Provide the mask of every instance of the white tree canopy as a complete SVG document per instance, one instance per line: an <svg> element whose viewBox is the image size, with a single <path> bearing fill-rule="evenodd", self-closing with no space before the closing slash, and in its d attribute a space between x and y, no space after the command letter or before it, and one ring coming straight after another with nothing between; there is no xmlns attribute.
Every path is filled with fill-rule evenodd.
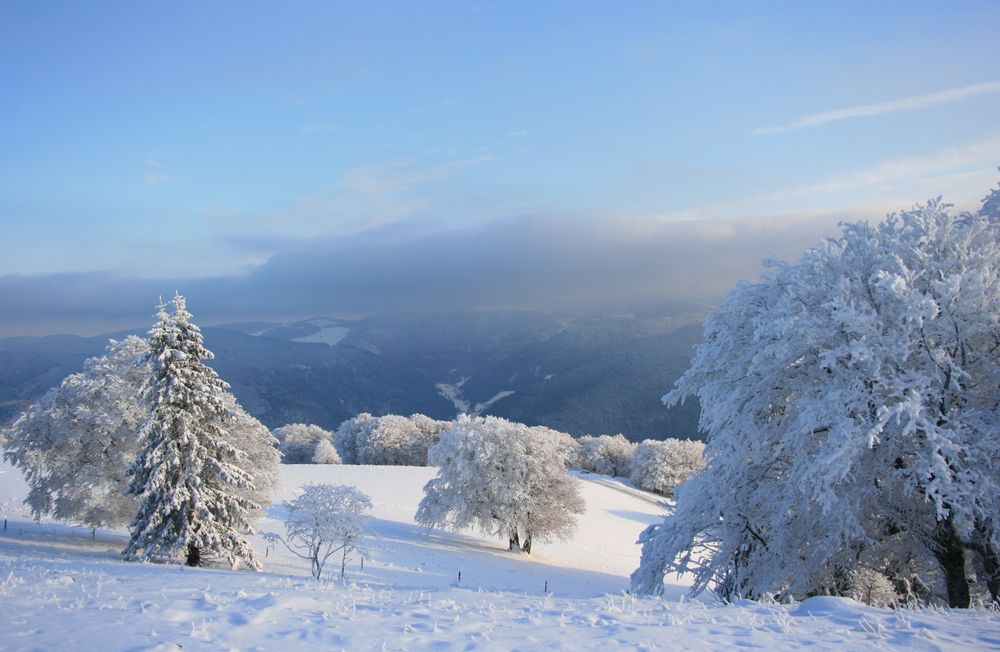
<svg viewBox="0 0 1000 652"><path fill-rule="evenodd" d="M384 465L427 466L427 451L437 440L440 432L451 426L450 422L435 420L421 414L414 414L408 417L397 415L387 415L375 417L368 413L362 413L341 423L333 435L335 446L343 462L351 464Z"/></svg>
<svg viewBox="0 0 1000 652"><path fill-rule="evenodd" d="M310 464L314 463L333 464L340 463L340 458L332 444L332 433L316 425L295 423L276 428L273 433L280 443L279 449L282 456L282 462L288 464ZM324 461L317 462L317 456Z"/></svg>
<svg viewBox="0 0 1000 652"><path fill-rule="evenodd" d="M138 451L138 430L146 416L146 408L140 399L141 391L149 376L149 365L140 361L149 348L147 342L134 335L119 341L111 340L104 355L86 360L82 372L70 375L31 406L8 429L4 458L21 469L30 488L26 502L36 518L51 516L96 527L125 525L135 515L139 503L137 497L125 495L125 470Z"/></svg>
<svg viewBox="0 0 1000 652"><path fill-rule="evenodd" d="M843 224L843 234L807 252L797 265L769 262L770 273L758 283L741 283L705 325L705 335L690 368L664 400L674 402L696 395L702 407L700 428L708 434L706 469L679 489L676 514L642 534L642 563L633 576L633 587L639 592L659 593L666 571L694 572L696 592L712 585L727 597L773 594L798 597L818 593L845 593L852 572L862 567L880 572L919 600L945 596L952 607L969 605L966 560L976 565L978 581L996 598L1000 580L1000 455L1000 217L987 207L999 205L994 190L978 214L954 214L938 199L873 225Z"/></svg>
<svg viewBox="0 0 1000 652"><path fill-rule="evenodd" d="M358 457L358 440L365 436L366 431L375 424L371 423L374 418L370 413L364 412L341 423L338 427L333 436L335 446L344 464L360 464Z"/></svg>
<svg viewBox="0 0 1000 652"><path fill-rule="evenodd" d="M283 503L286 515L284 521L286 532L285 538L273 533L263 534L269 541L281 541L289 551L310 562L311 573L316 579L320 579L325 563L335 552L341 552L341 579L343 579L348 555L356 549L361 549L368 517L366 513L374 507L370 497L354 487L348 485L322 484L308 484L303 486L303 492L292 501Z"/></svg>
<svg viewBox="0 0 1000 652"><path fill-rule="evenodd" d="M580 456L583 470L594 472L615 477L626 477L630 475L632 459L636 449L636 444L631 442L622 434L615 435L584 436L579 439L581 448Z"/></svg>
<svg viewBox="0 0 1000 652"><path fill-rule="evenodd" d="M511 549L518 547L530 553L533 539L566 538L575 529L575 515L583 512L584 504L577 487L577 481L566 473L566 448L556 432L543 428L534 428L495 417L470 417L462 414L451 428L441 433L439 441L429 451L429 463L440 467L437 476L424 486L425 495L418 508L416 519L420 524L458 529L473 527L491 535L507 538Z"/></svg>
<svg viewBox="0 0 1000 652"><path fill-rule="evenodd" d="M637 487L669 496L673 493L675 489L687 481L704 466L704 443L699 441L669 438L664 440L645 440L639 444L632 459L630 481Z"/></svg>
<svg viewBox="0 0 1000 652"><path fill-rule="evenodd" d="M319 441L315 446L311 463L316 464L340 464L341 460L335 448L329 439L325 439Z"/></svg>

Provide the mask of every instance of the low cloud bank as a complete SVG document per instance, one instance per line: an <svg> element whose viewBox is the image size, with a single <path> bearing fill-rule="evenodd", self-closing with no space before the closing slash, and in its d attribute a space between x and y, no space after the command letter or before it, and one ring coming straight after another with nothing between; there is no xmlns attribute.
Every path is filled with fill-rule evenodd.
<svg viewBox="0 0 1000 652"><path fill-rule="evenodd" d="M836 235L838 219L853 219L841 216L765 217L727 221L715 220L669 222L607 217L529 216L500 220L471 227L435 231L380 229L348 237L292 243L259 243L272 253L267 261L247 273L233 277L145 279L106 272L0 277L0 305L4 305L0 336L64 333L90 334L150 324L158 296L170 297L176 289L186 295L199 324L249 320L282 320L321 316L357 316L385 311L509 308L593 310L626 310L667 303L719 298L739 280L758 278L764 256L794 259L825 236Z"/></svg>

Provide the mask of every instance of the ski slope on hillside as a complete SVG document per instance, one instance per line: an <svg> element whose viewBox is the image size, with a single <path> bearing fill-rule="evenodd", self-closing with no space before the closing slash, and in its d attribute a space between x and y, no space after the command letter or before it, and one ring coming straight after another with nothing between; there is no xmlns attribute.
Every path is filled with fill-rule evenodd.
<svg viewBox="0 0 1000 652"><path fill-rule="evenodd" d="M93 540L89 529L29 521L19 503L26 491L17 471L0 465L0 509L9 521L0 543L0 649L206 650L223 649L523 649L731 649L735 647L766 647L782 649L1000 649L1000 617L984 611L878 610L841 598L815 598L793 606L747 602L733 607L683 599L685 583L677 583L664 599L637 599L623 593L640 554L634 537L662 511L656 502L596 482L580 481L587 509L571 542L539 544L531 557L507 552L504 542L475 534L423 529L412 521L423 483L435 474L430 468L342 466L284 466L284 488L276 500L289 499L306 482L338 482L356 485L374 498L369 557L352 559L346 581L310 579L305 562L276 547L266 552L264 573L119 562L126 533L99 531ZM261 522L261 529L281 532L279 505ZM266 544L257 536L255 546L264 553Z"/></svg>

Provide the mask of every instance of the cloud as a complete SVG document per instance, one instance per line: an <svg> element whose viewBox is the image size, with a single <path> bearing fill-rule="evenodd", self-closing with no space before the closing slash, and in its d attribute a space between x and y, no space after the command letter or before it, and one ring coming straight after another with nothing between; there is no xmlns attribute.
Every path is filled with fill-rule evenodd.
<svg viewBox="0 0 1000 652"><path fill-rule="evenodd" d="M761 259L770 255L793 257L835 229L836 217L808 220L763 219L728 223L665 223L620 217L531 215L442 230L386 227L349 236L274 245L275 254L246 274L223 278L171 279L140 279L107 274L72 274L0 277L0 300L7 314L18 318L0 321L0 336L65 332L90 333L148 325L158 296L180 291L186 295L199 324L261 319L284 320L323 316L358 316L380 312L502 308L596 310L642 309L667 302L717 299L740 279L756 277Z"/></svg>
<svg viewBox="0 0 1000 652"><path fill-rule="evenodd" d="M982 83L916 96L907 97L884 102L862 105L802 116L785 125L781 126L753 129L751 135L768 135L809 128L846 120L920 109L938 105L956 102L984 94L1000 92L1000 81L988 81Z"/></svg>
<svg viewBox="0 0 1000 652"><path fill-rule="evenodd" d="M224 218L243 227L270 233L305 237L342 236L388 225L421 220L456 221L466 217L462 212L472 202L481 202L480 197L461 181L464 172L494 161L499 157L488 150L468 152L450 152L417 158L397 158L360 165L347 170L324 192L301 198L285 211L255 216L233 215ZM482 206L476 205L476 210L482 214Z"/></svg>
<svg viewBox="0 0 1000 652"><path fill-rule="evenodd" d="M758 200L694 211L677 219L647 219L609 215L531 214L471 223L410 219L327 236L243 235L220 244L255 258L258 264L235 276L149 279L106 273L1 276L0 303L4 308L0 336L64 333L91 334L150 325L157 298L182 291L200 324L255 320L285 321L319 316L352 317L382 312L504 308L552 310L645 310L669 303L717 301L740 280L758 278L761 260L771 256L791 261L826 236L837 235L839 220L880 219L888 210L908 208L915 198L939 193L921 193L896 204L818 212L810 197L811 210L778 210L780 196L770 206ZM996 180L992 156L1000 153L999 137L923 156L886 162L808 187L785 191L785 195L831 192L868 184L917 183L947 180L962 184L986 175L970 196L981 197ZM357 171L345 185L352 192L395 200L410 185L406 166ZM990 159L989 169L968 171L964 165Z"/></svg>
<svg viewBox="0 0 1000 652"><path fill-rule="evenodd" d="M170 180L170 178L165 172L163 163L158 159L150 158L145 161L147 170L146 175L146 181L148 185L155 187Z"/></svg>
<svg viewBox="0 0 1000 652"><path fill-rule="evenodd" d="M672 212L657 216L663 222L679 222L705 220L713 218L758 215L762 213L812 215L834 211L861 212L875 217L904 208L916 201L940 195L953 202L961 209L974 209L987 188L995 182L1000 156L1000 135L991 135L980 140L923 154L886 160L808 184Z"/></svg>
<svg viewBox="0 0 1000 652"><path fill-rule="evenodd" d="M933 178L948 177L955 178L974 175L976 179L995 176L996 164L1000 159L1000 135L994 135L972 143L942 149L928 154L887 160L868 167L832 177L822 182L777 193L774 198L784 198L823 193L831 193L862 189L906 182L921 182ZM945 188L940 188L936 194L940 194ZM978 185L979 190L988 186Z"/></svg>

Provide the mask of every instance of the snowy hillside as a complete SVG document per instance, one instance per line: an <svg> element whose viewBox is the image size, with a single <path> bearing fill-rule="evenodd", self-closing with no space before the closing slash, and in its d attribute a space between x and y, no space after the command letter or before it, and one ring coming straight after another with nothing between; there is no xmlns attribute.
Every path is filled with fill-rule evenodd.
<svg viewBox="0 0 1000 652"><path fill-rule="evenodd" d="M26 489L16 469L0 465L0 509L9 522L0 539L0 649L350 649L729 649L733 647L897 649L1000 649L1000 617L986 612L877 610L840 598L816 598L792 606L751 603L729 606L683 600L683 580L663 599L635 599L624 594L628 575L638 563L637 533L663 512L658 497L626 488L604 478L580 476L587 507L573 541L538 545L532 557L510 554L500 540L420 528L413 520L423 484L435 474L431 468L343 466L285 466L282 499L292 498L304 482L352 483L371 496L375 505L370 523L372 558L351 560L347 582L311 580L305 563L276 547L268 552L263 573L119 562L118 553L126 541L123 532L99 532L93 541L89 530L50 523L36 524L25 517L20 504ZM275 506L260 529L281 531L280 507ZM259 536L253 542L260 551L267 547Z"/></svg>

